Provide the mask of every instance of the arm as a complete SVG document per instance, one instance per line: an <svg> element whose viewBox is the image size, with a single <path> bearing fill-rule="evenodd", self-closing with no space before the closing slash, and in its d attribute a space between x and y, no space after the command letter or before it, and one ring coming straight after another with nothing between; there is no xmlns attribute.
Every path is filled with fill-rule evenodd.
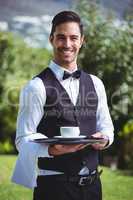
<svg viewBox="0 0 133 200"><path fill-rule="evenodd" d="M40 78L36 78L32 80L22 89L20 96L20 100L19 111L17 121L17 128L16 139L15 143L17 148L19 152L27 153L27 155L32 156L30 155L41 156L49 156L48 153L48 145L34 143L29 141L29 140L34 138L45 137L45 136L39 133L35 133L37 132L37 127L44 113L43 107L44 107L46 99L46 92L44 86Z"/></svg>
<svg viewBox="0 0 133 200"><path fill-rule="evenodd" d="M97 130L96 134L92 135L95 137L103 137L107 139L109 139L103 143L99 145L93 145L94 148L99 149L103 149L108 147L113 143L114 135L114 129L112 121L110 116L109 109L107 103L107 99L105 89L103 84L101 80L94 76L92 76L92 77L96 91L98 96L98 101L97 116L97 125L96 123Z"/></svg>

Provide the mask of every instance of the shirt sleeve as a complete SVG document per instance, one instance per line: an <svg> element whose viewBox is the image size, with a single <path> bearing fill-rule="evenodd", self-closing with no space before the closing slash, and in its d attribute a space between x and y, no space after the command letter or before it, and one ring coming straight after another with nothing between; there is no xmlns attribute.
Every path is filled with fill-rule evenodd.
<svg viewBox="0 0 133 200"><path fill-rule="evenodd" d="M107 98L104 85L102 81L98 78L95 76L91 75L91 76L93 80L97 95L98 95L98 105L96 117L97 117L96 131L99 132L100 132L104 135L109 139L109 142L107 146L106 147L106 148L112 144L114 139L114 129L111 117L109 111L108 105L107 102Z"/></svg>
<svg viewBox="0 0 133 200"><path fill-rule="evenodd" d="M17 120L17 124L16 139L15 141L16 145L18 151L25 150L29 155L34 155L38 157L43 156L43 157L47 157L49 156L48 151L48 145L44 144L40 144L31 142L30 140L32 139L45 137L47 137L40 133L37 133L37 127L40 121L44 114L44 108L43 110L46 100L46 93L44 85L41 79L40 78L36 78L32 80L31 80L22 90L20 94L19 109Z"/></svg>

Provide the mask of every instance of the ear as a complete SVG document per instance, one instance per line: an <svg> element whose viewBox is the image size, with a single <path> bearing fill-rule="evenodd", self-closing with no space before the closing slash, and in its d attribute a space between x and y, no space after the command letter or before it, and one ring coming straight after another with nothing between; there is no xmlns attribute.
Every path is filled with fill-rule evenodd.
<svg viewBox="0 0 133 200"><path fill-rule="evenodd" d="M50 43L52 44L53 42L53 35L50 35L49 38Z"/></svg>
<svg viewBox="0 0 133 200"><path fill-rule="evenodd" d="M81 48L84 43L84 36L85 35L81 36Z"/></svg>

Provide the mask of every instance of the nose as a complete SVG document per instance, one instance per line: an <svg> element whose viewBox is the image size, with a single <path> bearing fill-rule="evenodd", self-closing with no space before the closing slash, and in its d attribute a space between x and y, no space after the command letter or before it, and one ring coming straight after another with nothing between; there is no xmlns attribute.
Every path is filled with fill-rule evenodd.
<svg viewBox="0 0 133 200"><path fill-rule="evenodd" d="M69 38L66 38L65 42L64 40L64 45L67 49L68 48L71 46L71 42Z"/></svg>

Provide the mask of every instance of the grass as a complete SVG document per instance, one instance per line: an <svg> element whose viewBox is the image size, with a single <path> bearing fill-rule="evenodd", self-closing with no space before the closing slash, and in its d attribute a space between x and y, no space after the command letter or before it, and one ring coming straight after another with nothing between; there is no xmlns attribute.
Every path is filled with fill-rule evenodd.
<svg viewBox="0 0 133 200"><path fill-rule="evenodd" d="M103 169L102 179L103 191L103 200L133 200L132 189L133 191L133 177L132 177L128 175L124 175L124 173L118 170L116 171L112 171L108 168L102 167ZM16 156L7 156L1 155L0 158L0 200L32 200L32 191L28 189L12 183L11 184L10 179L16 159Z"/></svg>
<svg viewBox="0 0 133 200"><path fill-rule="evenodd" d="M16 156L6 156L2 155L4 156L0 156L0 200L32 200L32 191L28 189L12 183L10 180L12 173L14 165L16 160Z"/></svg>

